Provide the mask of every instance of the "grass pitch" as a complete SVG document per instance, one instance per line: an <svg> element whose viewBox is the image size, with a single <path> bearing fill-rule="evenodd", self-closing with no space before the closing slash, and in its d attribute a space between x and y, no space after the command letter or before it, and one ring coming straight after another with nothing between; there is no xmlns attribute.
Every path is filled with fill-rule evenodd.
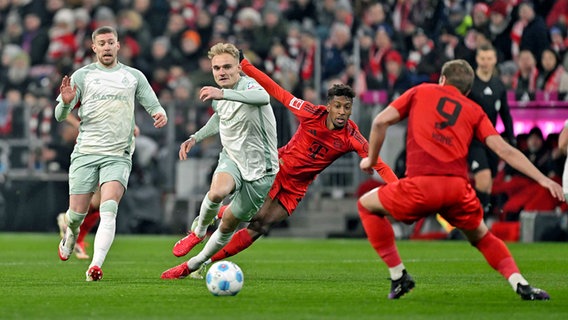
<svg viewBox="0 0 568 320"><path fill-rule="evenodd" d="M519 266L530 283L548 291L553 299L549 301L522 301L501 276L487 265L479 252L463 241L425 242L399 241L398 247L407 268L417 283L415 290L398 300L386 299L390 286L387 269L366 240L323 240L267 238L257 241L252 247L231 259L241 267L245 276L245 283L241 292L235 297L214 297L207 291L204 280L160 280L161 272L186 260L172 256L171 249L178 236L142 236L118 235L103 267L104 276L101 282L85 282L85 274L89 261L79 261L73 255L67 263L60 261L57 254L58 236L54 234L1 233L0 238L0 319L319 319L568 319L568 243L508 244ZM87 251L92 254L92 246Z"/></svg>

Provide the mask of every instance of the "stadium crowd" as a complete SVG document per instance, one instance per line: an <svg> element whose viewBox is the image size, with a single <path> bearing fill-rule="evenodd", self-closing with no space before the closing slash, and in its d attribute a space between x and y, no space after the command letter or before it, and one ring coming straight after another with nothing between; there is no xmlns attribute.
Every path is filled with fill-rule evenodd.
<svg viewBox="0 0 568 320"><path fill-rule="evenodd" d="M109 25L118 28L120 44L119 61L137 68L145 74L163 105L172 107L175 113L169 116L175 127L175 147L206 123L211 113L210 103L199 101L197 92L205 85L215 85L206 51L213 43L232 42L244 50L248 59L294 95L312 101L319 101L331 83L340 82L353 86L358 96L375 89L386 92L388 102L415 84L438 81L440 67L447 61L456 58L466 59L475 69L475 52L479 46L490 43L497 49L499 75L508 90L514 91L517 100L532 100L538 92L552 93L561 100L568 90L568 0L489 0L485 1L467 0L321 0L194 0L44 0L0 0L0 135L3 139L22 137L25 129L38 143L37 156L48 162L58 162L53 168L65 169L74 137L65 124L57 124L52 113L62 77L93 60L90 34L98 26ZM563 156L556 147L557 133L544 137L541 131L542 145L551 177L561 178L563 166ZM166 144L165 133L153 129L151 120L141 114L136 119L142 133L153 158ZM198 157L214 157L219 153L220 143L212 139L191 152ZM515 198L504 177L497 189L510 198ZM512 218L525 204L508 205L505 216ZM532 134L523 134L517 140L520 148L532 152L525 144ZM279 132L279 147L290 137ZM515 175L503 169L503 176ZM550 210L540 206L535 210Z"/></svg>

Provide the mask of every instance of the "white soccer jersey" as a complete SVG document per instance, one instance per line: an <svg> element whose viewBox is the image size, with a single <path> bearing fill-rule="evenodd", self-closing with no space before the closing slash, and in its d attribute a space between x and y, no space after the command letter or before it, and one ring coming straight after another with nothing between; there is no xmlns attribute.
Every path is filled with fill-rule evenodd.
<svg viewBox="0 0 568 320"><path fill-rule="evenodd" d="M144 75L138 70L120 63L110 70L97 63L93 63L77 70L71 77L71 87L77 86L77 93L74 100L66 108L61 101L61 95L57 99L59 103L56 108L56 119L63 122L75 104L80 103L78 114L81 120L78 137L74 152L85 154L93 154L131 157L134 151L134 129L135 123L134 116L135 98L143 106L150 115L158 113L166 114L159 101Z"/></svg>
<svg viewBox="0 0 568 320"><path fill-rule="evenodd" d="M253 79L243 75L233 89L224 89L224 99L212 102L215 113L210 121L201 129L195 135L197 141L218 132L224 149L228 155L237 165L244 180L253 181L268 175L276 174L278 170L278 160L276 122L272 108L269 102L270 98L267 92Z"/></svg>

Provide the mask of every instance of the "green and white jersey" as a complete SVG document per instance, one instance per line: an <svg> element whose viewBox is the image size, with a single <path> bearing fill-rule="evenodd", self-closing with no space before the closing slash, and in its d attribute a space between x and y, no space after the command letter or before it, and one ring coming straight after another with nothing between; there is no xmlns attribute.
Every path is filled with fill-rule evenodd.
<svg viewBox="0 0 568 320"><path fill-rule="evenodd" d="M270 95L253 79L243 75L233 89L223 89L223 100L215 100L212 105L215 112L207 124L194 135L196 140L199 141L218 132L224 149L228 155L237 165L244 180L249 181L254 181L267 175L275 175L279 169L278 160L276 122L270 102Z"/></svg>
<svg viewBox="0 0 568 320"><path fill-rule="evenodd" d="M134 151L134 131L135 123L134 114L135 100L137 99L150 115L158 113L166 114L159 101L144 75L138 70L120 63L112 69L108 69L97 63L92 63L77 70L71 77L71 87L77 86L77 92L74 100L66 107L61 100L61 96L57 97L58 104L55 111L55 116L58 121L63 121L76 104L80 103L78 114L80 121L79 133L74 151L84 154L92 154L131 157Z"/></svg>

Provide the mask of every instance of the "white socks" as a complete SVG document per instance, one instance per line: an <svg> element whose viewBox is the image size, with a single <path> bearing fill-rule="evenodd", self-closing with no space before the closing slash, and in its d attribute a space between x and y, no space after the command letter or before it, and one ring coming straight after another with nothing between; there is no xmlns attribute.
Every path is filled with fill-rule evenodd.
<svg viewBox="0 0 568 320"><path fill-rule="evenodd" d="M232 237L234 231L227 233L222 233L218 228L211 236L207 242L202 250L195 256L190 259L187 263L189 268L194 271L198 269L200 265L208 260L212 256L216 253L228 243Z"/></svg>
<svg viewBox="0 0 568 320"><path fill-rule="evenodd" d="M405 268L403 264L403 263L391 268L389 268L389 272L392 280L396 280L400 279L403 275L403 271Z"/></svg>
<svg viewBox="0 0 568 320"><path fill-rule="evenodd" d="M67 222L68 226L71 230L75 237L78 235L80 229L80 225L81 225L87 213L80 213L73 211L69 208L66 213Z"/></svg>
<svg viewBox="0 0 568 320"><path fill-rule="evenodd" d="M100 221L94 241L94 252L92 261L89 268L95 265L101 267L112 244L115 236L116 226L116 218L118 207L118 203L113 200L107 200L100 205Z"/></svg>
<svg viewBox="0 0 568 320"><path fill-rule="evenodd" d="M518 273L514 273L507 279L510 284L515 292L516 292L517 286L520 282L521 285L528 285L528 281L520 274Z"/></svg>
<svg viewBox="0 0 568 320"><path fill-rule="evenodd" d="M208 196L209 193L207 193L204 198L201 205L198 223L194 231L197 236L201 238L201 237L205 236L208 227L208 223L214 218L218 211L222 203L216 203L211 201Z"/></svg>

